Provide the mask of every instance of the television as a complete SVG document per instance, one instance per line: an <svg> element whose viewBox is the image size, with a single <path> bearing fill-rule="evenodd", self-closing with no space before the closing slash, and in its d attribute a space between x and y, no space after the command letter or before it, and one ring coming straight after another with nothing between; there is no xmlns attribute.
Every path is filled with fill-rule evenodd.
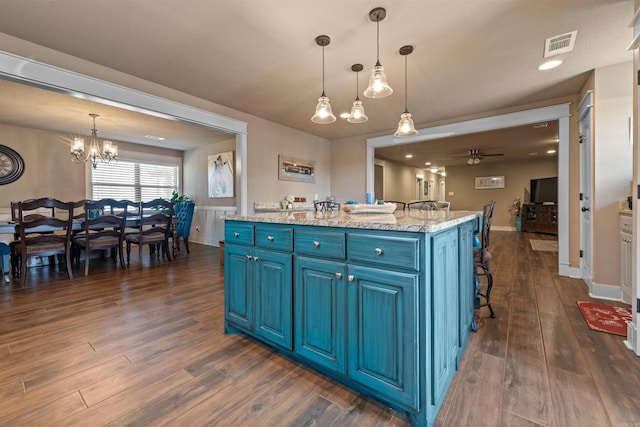
<svg viewBox="0 0 640 427"><path fill-rule="evenodd" d="M548 177L550 178L530 179L530 203L540 204L549 203L557 204L558 200L558 184L557 177Z"/></svg>

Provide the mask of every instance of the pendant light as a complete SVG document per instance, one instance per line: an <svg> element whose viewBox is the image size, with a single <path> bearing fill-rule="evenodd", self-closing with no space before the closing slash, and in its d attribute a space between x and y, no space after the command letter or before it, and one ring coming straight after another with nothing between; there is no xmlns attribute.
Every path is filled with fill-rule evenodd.
<svg viewBox="0 0 640 427"><path fill-rule="evenodd" d="M315 123L324 124L333 123L337 118L333 115L329 99L326 95L324 89L324 82L325 78L324 73L324 47L330 44L330 37L326 35L319 35L315 40L318 45L322 47L322 94L318 101L315 113L311 119Z"/></svg>
<svg viewBox="0 0 640 427"><path fill-rule="evenodd" d="M386 16L386 10L381 7L371 9L369 16L371 21L376 22L377 30L377 60L370 78L368 87L364 92L364 96L370 98L383 98L393 94L393 89L388 85L387 77L381 64L379 58L379 22L383 20Z"/></svg>
<svg viewBox="0 0 640 427"><path fill-rule="evenodd" d="M354 64L350 69L356 73L356 97L354 101L352 106L351 113L347 119L348 122L353 123L362 123L367 122L368 118L365 113L364 107L358 96L359 89L358 82L358 73L363 70L363 64Z"/></svg>
<svg viewBox="0 0 640 427"><path fill-rule="evenodd" d="M408 110L407 105L407 56L413 52L413 46L407 45L400 48L399 53L405 57L405 111L401 114L401 118L399 122L398 128L394 135L395 136L410 136L418 134L418 132L415 128L413 120Z"/></svg>

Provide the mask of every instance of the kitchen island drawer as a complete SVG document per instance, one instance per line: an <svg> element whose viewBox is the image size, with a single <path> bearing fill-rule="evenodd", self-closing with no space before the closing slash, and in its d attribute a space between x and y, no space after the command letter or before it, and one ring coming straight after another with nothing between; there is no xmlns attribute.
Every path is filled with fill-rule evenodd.
<svg viewBox="0 0 640 427"><path fill-rule="evenodd" d="M293 229L289 227L266 225L255 226L255 246L286 251L291 251L293 248Z"/></svg>
<svg viewBox="0 0 640 427"><path fill-rule="evenodd" d="M229 244L250 245L254 245L254 226L250 224L244 223L238 223L230 221L226 221L225 224L225 243Z"/></svg>
<svg viewBox="0 0 640 427"><path fill-rule="evenodd" d="M419 270L420 250L420 241L418 237L378 236L350 233L347 237L347 250L349 262L360 262L388 266L396 268L415 270Z"/></svg>
<svg viewBox="0 0 640 427"><path fill-rule="evenodd" d="M294 241L294 247L297 254L301 254L327 258L340 259L345 259L346 252L345 233L335 232L329 232L325 229L321 230L307 230L301 227L295 230Z"/></svg>

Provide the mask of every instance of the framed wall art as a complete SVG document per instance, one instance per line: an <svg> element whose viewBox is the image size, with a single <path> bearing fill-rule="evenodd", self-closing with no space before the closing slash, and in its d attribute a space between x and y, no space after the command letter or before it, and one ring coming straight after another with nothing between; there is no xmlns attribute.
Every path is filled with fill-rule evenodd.
<svg viewBox="0 0 640 427"><path fill-rule="evenodd" d="M233 159L233 151L214 154L208 156L208 198L225 198L234 197L234 175L233 168L234 164Z"/></svg>
<svg viewBox="0 0 640 427"><path fill-rule="evenodd" d="M300 181L314 183L315 181L315 162L296 159L281 155L279 155L279 180Z"/></svg>
<svg viewBox="0 0 640 427"><path fill-rule="evenodd" d="M491 176L487 177L475 177L475 189L499 189L505 187L505 183L504 176Z"/></svg>

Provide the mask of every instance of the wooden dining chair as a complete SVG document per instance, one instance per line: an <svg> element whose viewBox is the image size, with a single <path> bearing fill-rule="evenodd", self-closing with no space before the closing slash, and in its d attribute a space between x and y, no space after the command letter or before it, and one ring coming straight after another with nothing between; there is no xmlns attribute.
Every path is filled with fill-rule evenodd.
<svg viewBox="0 0 640 427"><path fill-rule="evenodd" d="M69 280L73 278L71 259L71 235L73 220L73 202L64 202L51 198L43 198L30 201L19 202L19 214L22 219L16 226L19 234L19 243L14 247L20 258L20 277L23 287L27 281L26 272L28 258L45 256L64 255ZM51 216L43 215L26 219L26 211L47 209L55 213L59 216Z"/></svg>
<svg viewBox="0 0 640 427"><path fill-rule="evenodd" d="M110 199L104 199L96 201L88 201L84 204L83 231L75 236L74 240L75 254L75 259L79 262L81 250L85 250L85 276L87 276L89 271L90 258L91 251L96 251L113 250L112 258L116 261L116 255L119 257L121 268L125 268L123 252L123 238L125 229L127 214L127 203Z"/></svg>
<svg viewBox="0 0 640 427"><path fill-rule="evenodd" d="M162 199L155 199L150 202L140 202L140 211L142 214L139 221L139 229L126 235L125 238L127 254L127 263L130 264L130 258L131 244L138 245L139 258L142 259L142 247L149 244L151 255L154 251L159 259L160 255L160 248L166 258L171 262L171 255L169 249L169 238L172 231L172 224L174 213L173 204L169 201Z"/></svg>

